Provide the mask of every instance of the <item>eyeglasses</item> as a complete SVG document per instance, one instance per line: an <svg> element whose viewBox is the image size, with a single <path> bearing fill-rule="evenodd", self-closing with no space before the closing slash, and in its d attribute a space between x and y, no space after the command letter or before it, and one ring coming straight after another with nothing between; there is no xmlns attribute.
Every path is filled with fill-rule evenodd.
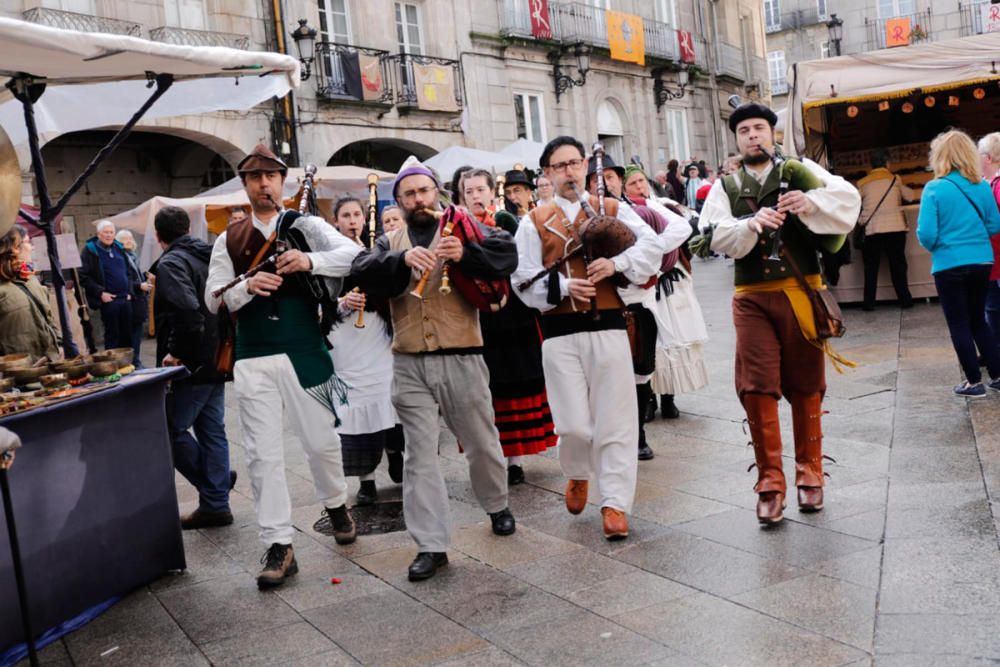
<svg viewBox="0 0 1000 667"><path fill-rule="evenodd" d="M584 159L574 159L552 164L548 165L554 172L564 172L569 168L575 170L581 167L584 163Z"/></svg>
<svg viewBox="0 0 1000 667"><path fill-rule="evenodd" d="M422 197L433 193L437 191L437 186L426 186L415 190L408 190L401 193L401 197L406 200L412 200L418 195Z"/></svg>

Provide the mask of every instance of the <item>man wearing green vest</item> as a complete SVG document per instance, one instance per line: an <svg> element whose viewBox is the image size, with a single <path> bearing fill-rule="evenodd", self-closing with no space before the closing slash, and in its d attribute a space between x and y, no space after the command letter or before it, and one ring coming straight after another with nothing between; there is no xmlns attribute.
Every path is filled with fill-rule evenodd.
<svg viewBox="0 0 1000 667"><path fill-rule="evenodd" d="M343 472L340 442L335 430L338 383L320 322L319 305L304 278L310 273L315 279L345 277L360 248L319 217L299 217L296 211L281 212L280 205L287 166L267 147L260 143L237 167L251 205L252 217L230 225L214 244L205 291L205 304L214 314L224 305L236 320L234 383L261 539L269 546L257 581L260 588L276 587L298 571L291 543L294 532L284 461L283 422L285 418L304 448L317 493L333 525L336 542L344 545L355 540L355 527L346 507L347 487ZM276 254L276 237L279 223L283 232L292 227L306 239L311 251L289 250L280 253L270 267L242 280L218 298L212 292Z"/></svg>
<svg viewBox="0 0 1000 667"><path fill-rule="evenodd" d="M701 215L702 228L713 228L711 249L735 258L735 294L733 304L736 346L735 372L736 388L747 415L759 476L754 490L759 494L756 513L761 524L774 524L782 521L786 487L782 466L782 446L777 403L784 395L792 405L796 479L800 512L816 512L823 508L821 405L825 389L825 355L830 347L816 339L812 308L789 263L789 255L813 288L822 288L818 251L822 248L835 252L857 221L861 202L857 190L843 179L833 175L811 161L788 160L776 167L769 156L775 153L773 128L778 119L772 110L759 103L747 103L735 109L729 121L743 159L742 169L717 181L711 189ZM780 230L781 253L774 255L775 235ZM784 180L789 190L778 196Z"/></svg>

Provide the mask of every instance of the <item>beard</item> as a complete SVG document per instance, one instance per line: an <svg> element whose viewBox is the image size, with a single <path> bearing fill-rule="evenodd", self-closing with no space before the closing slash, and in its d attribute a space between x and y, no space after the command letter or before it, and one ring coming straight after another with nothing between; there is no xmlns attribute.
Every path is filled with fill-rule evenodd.
<svg viewBox="0 0 1000 667"><path fill-rule="evenodd" d="M742 157L744 165L751 166L755 166L764 164L770 161L770 158L758 150L756 153L744 153Z"/></svg>
<svg viewBox="0 0 1000 667"><path fill-rule="evenodd" d="M417 208L406 212L406 220L408 225L418 228L425 228L433 226L437 224L437 219L424 208Z"/></svg>

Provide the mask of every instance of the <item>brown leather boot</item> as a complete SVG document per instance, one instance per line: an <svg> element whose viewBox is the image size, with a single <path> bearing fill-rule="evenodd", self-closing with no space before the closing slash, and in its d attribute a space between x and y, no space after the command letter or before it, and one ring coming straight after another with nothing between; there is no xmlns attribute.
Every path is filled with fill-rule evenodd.
<svg viewBox="0 0 1000 667"><path fill-rule="evenodd" d="M274 543L262 557L261 562L264 566L257 579L257 584L260 589L272 588L283 584L286 578L297 573L298 568L292 545L285 545Z"/></svg>
<svg viewBox="0 0 1000 667"><path fill-rule="evenodd" d="M603 529L605 538L610 541L625 539L628 535L628 522L624 513L619 510L609 507L602 507L601 511L603 519Z"/></svg>
<svg viewBox="0 0 1000 667"><path fill-rule="evenodd" d="M824 476L822 466L822 431L821 427L822 407L822 399L820 393L806 395L798 394L788 396L792 408L796 469L796 485L798 489L798 501L800 512L817 512L823 508L823 496Z"/></svg>
<svg viewBox="0 0 1000 667"><path fill-rule="evenodd" d="M773 524L782 521L786 485L781 462L782 447L777 399L767 394L750 393L743 395L742 400L748 419L758 472L758 480L753 489L759 494L757 508L758 521L763 524Z"/></svg>
<svg viewBox="0 0 1000 667"><path fill-rule="evenodd" d="M584 509L586 505L588 494L589 484L588 480L569 480L565 495L565 502L567 510L572 514L580 514Z"/></svg>

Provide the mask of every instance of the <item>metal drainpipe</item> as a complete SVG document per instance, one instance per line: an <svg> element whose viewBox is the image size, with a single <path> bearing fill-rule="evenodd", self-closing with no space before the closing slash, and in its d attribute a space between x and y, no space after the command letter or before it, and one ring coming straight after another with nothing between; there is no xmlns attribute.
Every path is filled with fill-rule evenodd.
<svg viewBox="0 0 1000 667"><path fill-rule="evenodd" d="M284 126L285 138L289 145L290 153L290 166L300 166L295 115L294 93L290 91L277 105L283 113L286 122ZM272 19L274 23L276 44L280 53L289 55L285 35L285 27L281 0L271 0Z"/></svg>

